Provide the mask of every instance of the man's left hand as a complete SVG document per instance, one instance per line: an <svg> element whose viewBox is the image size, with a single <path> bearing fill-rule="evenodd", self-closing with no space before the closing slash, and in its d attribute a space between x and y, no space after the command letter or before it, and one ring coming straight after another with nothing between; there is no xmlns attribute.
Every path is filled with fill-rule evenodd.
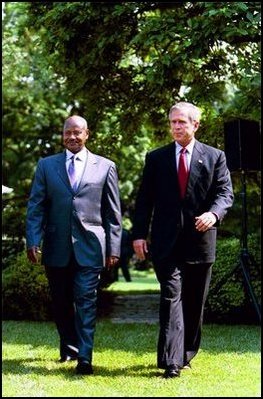
<svg viewBox="0 0 263 399"><path fill-rule="evenodd" d="M196 222L195 221L195 226L198 231L203 232L207 231L210 228L217 222L217 219L214 213L210 212L206 212L201 215L195 218Z"/></svg>
<svg viewBox="0 0 263 399"><path fill-rule="evenodd" d="M106 268L109 270L113 268L117 265L119 261L119 257L113 256L111 256L106 258Z"/></svg>

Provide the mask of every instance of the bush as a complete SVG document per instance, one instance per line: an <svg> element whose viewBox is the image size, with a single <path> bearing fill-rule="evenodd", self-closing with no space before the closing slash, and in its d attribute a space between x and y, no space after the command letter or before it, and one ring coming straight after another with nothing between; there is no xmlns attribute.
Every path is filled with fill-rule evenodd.
<svg viewBox="0 0 263 399"><path fill-rule="evenodd" d="M241 267L237 267L240 253L240 244L238 239L234 237L228 238L219 238L217 242L217 258L213 268L211 283L205 311L205 320L211 322L255 322L257 315L253 309L253 305L247 289ZM3 270L2 299L3 297L3 318L17 320L52 320L51 303L48 285L43 266L31 264L27 259L24 252L16 257L12 265ZM249 265L248 270L252 287L259 304L260 302L261 291L260 276L260 241L259 237L255 235L251 235L248 239L249 254L256 260L253 264ZM98 316L103 315L109 315L114 302L113 293L110 294L105 288L110 285L109 281L102 276L102 280L98 292Z"/></svg>
<svg viewBox="0 0 263 399"><path fill-rule="evenodd" d="M27 260L25 252L21 252L14 260L14 264L3 270L2 292L3 308L3 319L24 320L47 320L51 318L51 303L47 279L45 273L44 266L33 264Z"/></svg>
<svg viewBox="0 0 263 399"><path fill-rule="evenodd" d="M249 292L249 288L244 276L241 265L239 263L241 256L241 248L239 240L235 237L224 239L218 239L217 244L217 256L215 264L213 265L212 278L208 297L206 305L205 316L208 321L226 322L230 321L235 322L254 322L257 318L257 314L251 297ZM252 235L248 237L248 252L245 253L251 255L251 261L246 266L246 270L249 276L249 280L253 291L258 303L260 303L261 294L260 273L260 241L258 235Z"/></svg>
<svg viewBox="0 0 263 399"><path fill-rule="evenodd" d="M9 267L14 261L18 254L25 250L25 218L26 210L25 206L26 198L23 196L19 197L11 198L3 198L2 221L2 269Z"/></svg>
<svg viewBox="0 0 263 399"><path fill-rule="evenodd" d="M2 314L4 320L26 320L45 321L53 319L50 293L44 267L41 265L35 265L28 261L25 252L22 252L13 259L13 264L5 268L2 273L2 297L3 309ZM98 292L98 316L106 316L110 313L113 300L113 294L105 290L113 281L110 273L103 272Z"/></svg>

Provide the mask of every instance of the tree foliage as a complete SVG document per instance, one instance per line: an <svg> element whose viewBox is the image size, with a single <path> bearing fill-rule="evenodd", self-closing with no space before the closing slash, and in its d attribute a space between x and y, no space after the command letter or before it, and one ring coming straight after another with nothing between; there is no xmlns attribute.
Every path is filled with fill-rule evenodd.
<svg viewBox="0 0 263 399"><path fill-rule="evenodd" d="M108 111L117 115L121 129L132 134L145 124L157 135L167 134L166 123L167 111L173 102L182 98L195 102L205 109L214 108L217 103L221 111L231 99L231 94L239 94L243 99L237 110L230 110L238 116L259 119L260 33L260 2L176 2L171 4L159 2L94 2L44 3L31 3L29 8L30 20L36 28L45 27L42 31L42 40L57 73L66 78L66 85L71 97L79 100L81 112L89 114L91 126L95 128ZM249 94L254 98L253 104L246 102Z"/></svg>
<svg viewBox="0 0 263 399"><path fill-rule="evenodd" d="M167 118L167 113L171 105L178 100L192 101L203 110L202 124L197 137L212 145L224 148L224 122L232 118L260 120L260 2L25 2L7 2L4 9L3 30L3 135L4 156L3 160L4 184L14 187L16 195L21 198L24 206L37 158L57 151L61 144L61 129L65 117L72 113L82 114L88 121L91 132L89 148L116 161L119 173L122 198L129 204L133 203L146 151L170 140ZM23 206L14 200L9 210Z"/></svg>

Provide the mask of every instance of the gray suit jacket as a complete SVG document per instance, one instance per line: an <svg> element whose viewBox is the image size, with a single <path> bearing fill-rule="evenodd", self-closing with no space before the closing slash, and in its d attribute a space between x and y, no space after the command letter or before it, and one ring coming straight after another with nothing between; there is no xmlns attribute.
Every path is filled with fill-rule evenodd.
<svg viewBox="0 0 263 399"><path fill-rule="evenodd" d="M133 239L146 239L150 229L151 233L151 241L152 257L155 264L165 261L176 250L176 254L180 259L191 262L204 263L214 262L215 258L217 225L222 221L227 211L233 205L233 190L229 171L226 164L226 158L224 152L195 140L192 157L189 178L186 195L183 202L180 198L175 153L175 144L171 143L147 154L143 175L137 198L133 223ZM205 233L197 232L195 228L195 217L209 211L216 213L219 222Z"/></svg>
<svg viewBox="0 0 263 399"><path fill-rule="evenodd" d="M27 247L40 246L43 239L43 249L42 263L47 266L63 267L68 264L73 250L78 263L83 266L101 267L105 265L105 256L120 256L121 232L121 213L116 165L110 160L94 154L87 150L88 154L87 160L77 192L73 193L68 177L65 164L66 158L66 152L61 153L44 158L38 162L32 186L31 194L28 202L26 222L26 235Z"/></svg>

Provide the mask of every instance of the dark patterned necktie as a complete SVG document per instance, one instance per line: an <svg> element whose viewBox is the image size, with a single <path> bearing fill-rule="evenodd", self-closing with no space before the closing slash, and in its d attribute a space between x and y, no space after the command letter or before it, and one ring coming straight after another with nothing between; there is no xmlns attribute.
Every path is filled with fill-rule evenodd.
<svg viewBox="0 0 263 399"><path fill-rule="evenodd" d="M186 190L188 179L188 171L186 159L186 148L182 148L180 151L179 163L178 168L178 179L180 188L180 192L181 198L184 198Z"/></svg>
<svg viewBox="0 0 263 399"><path fill-rule="evenodd" d="M74 191L76 191L77 187L77 182L75 166L75 160L73 155L69 164L68 171L68 173L71 185Z"/></svg>

